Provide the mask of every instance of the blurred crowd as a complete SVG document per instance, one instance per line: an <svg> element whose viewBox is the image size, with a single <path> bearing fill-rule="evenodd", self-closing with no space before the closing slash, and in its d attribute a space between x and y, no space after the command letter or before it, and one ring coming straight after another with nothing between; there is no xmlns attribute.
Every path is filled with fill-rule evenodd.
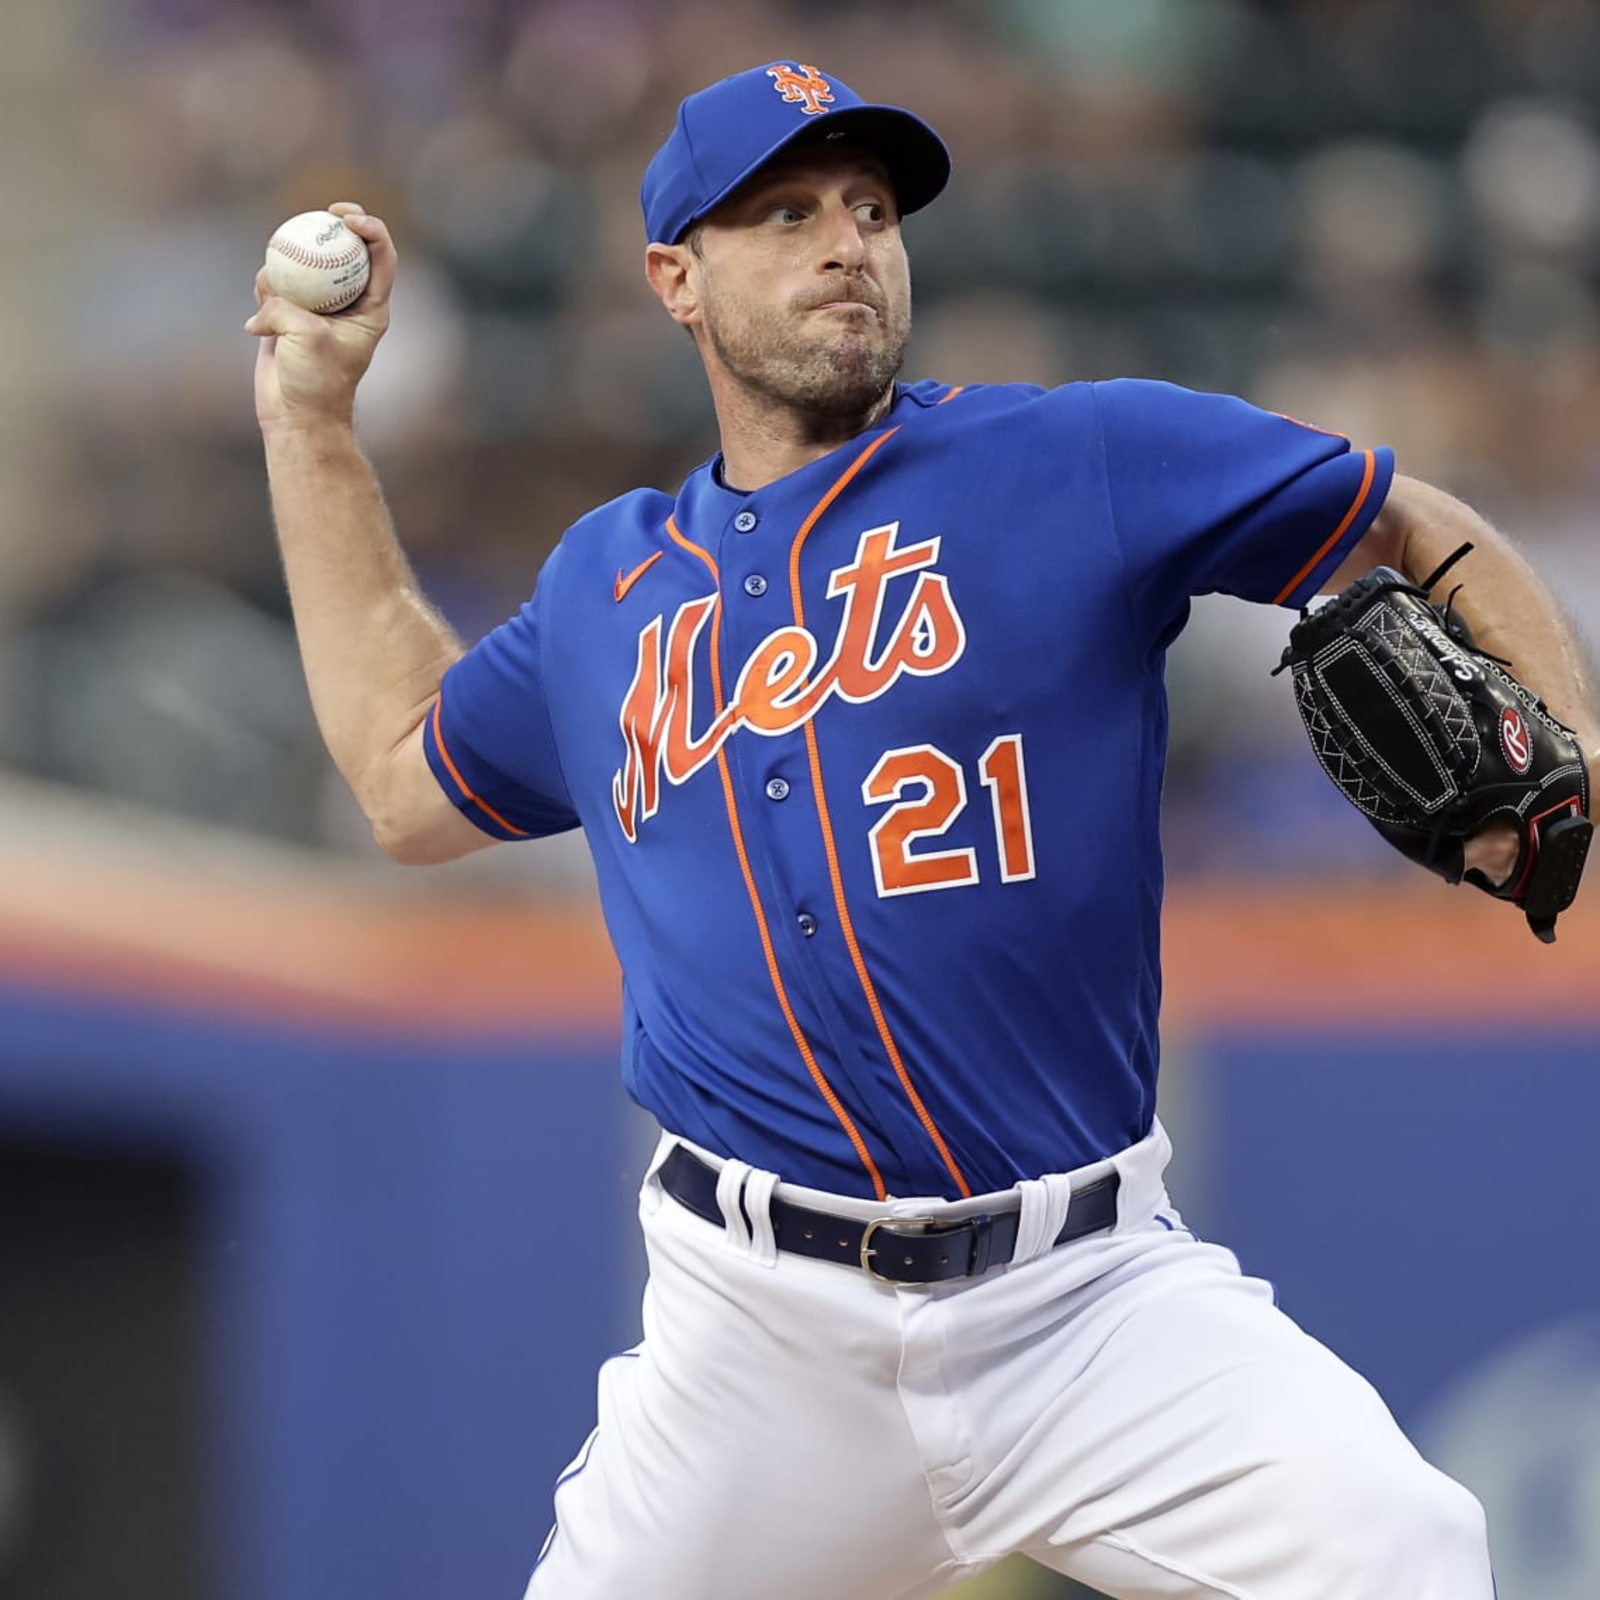
<svg viewBox="0 0 1600 1600"><path fill-rule="evenodd" d="M394 326L364 389L360 419L404 539L430 592L469 638L515 609L564 526L584 509L640 482L671 488L715 446L696 354L644 288L637 180L685 92L766 58L797 57L929 118L953 146L957 172L944 199L906 224L918 299L908 376L959 382L1145 375L1233 393L1398 452L1402 469L1452 488L1521 538L1593 639L1600 636L1600 106L1598 0L409 0L123 0L89 16L61 49L76 112L59 160L84 199L84 239L35 292L54 332L31 402L48 421L11 462L0 576L0 760L31 774L333 851L371 849L317 739L294 651L251 409L251 283L271 226L287 214L351 197L389 220L403 256ZM1208 599L1173 653L1169 857L1176 873L1390 868L1390 856L1315 769L1275 664L1288 617Z"/></svg>

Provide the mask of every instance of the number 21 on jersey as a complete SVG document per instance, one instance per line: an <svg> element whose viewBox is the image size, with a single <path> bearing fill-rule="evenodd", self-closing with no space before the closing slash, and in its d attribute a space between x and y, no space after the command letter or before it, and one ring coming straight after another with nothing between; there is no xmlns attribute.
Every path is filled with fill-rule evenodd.
<svg viewBox="0 0 1600 1600"><path fill-rule="evenodd" d="M961 764L933 745L924 744L885 751L861 785L867 805L889 804L889 808L869 831L868 840L878 895L884 897L971 885L982 881L976 848L912 849L916 842L942 837L968 805L967 779ZM1034 849L1021 734L997 736L976 764L981 783L989 791L1001 882L1014 882L1035 877Z"/></svg>

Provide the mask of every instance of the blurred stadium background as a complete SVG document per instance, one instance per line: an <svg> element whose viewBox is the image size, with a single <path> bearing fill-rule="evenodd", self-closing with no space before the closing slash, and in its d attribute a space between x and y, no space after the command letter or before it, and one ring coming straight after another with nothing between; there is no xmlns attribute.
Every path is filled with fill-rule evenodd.
<svg viewBox="0 0 1600 1600"><path fill-rule="evenodd" d="M61 0L9 10L0 29L0 1600L74 1600L102 1593L233 1600L341 1593L517 1595L547 1526L550 1483L590 1427L593 1366L635 1338L639 1270L629 1210L647 1133L615 1081L613 974L581 849L560 841L418 875L382 863L321 752L296 662L250 407L249 287L270 227L290 212L355 197L391 221L404 258L394 328L363 391L363 430L425 583L469 637L512 610L572 516L634 482L671 486L713 447L696 358L642 289L636 180L683 92L761 59L798 56L931 117L958 160L948 196L908 225L919 303L910 373L963 381L1149 375L1229 391L1397 451L1403 469L1461 492L1523 541L1592 640L1600 626L1600 3L1552 0ZM1503 1600L1591 1600L1600 1590L1600 1259L1592 1240L1593 1129L1600 1120L1600 890L1540 950L1510 913L1405 869L1321 779L1271 667L1287 630L1283 615L1205 602L1173 655L1167 1102L1187 1215L1278 1285L1283 1305L1376 1380L1416 1438L1489 1504ZM1033 1600L1074 1590L1011 1562L970 1594Z"/></svg>

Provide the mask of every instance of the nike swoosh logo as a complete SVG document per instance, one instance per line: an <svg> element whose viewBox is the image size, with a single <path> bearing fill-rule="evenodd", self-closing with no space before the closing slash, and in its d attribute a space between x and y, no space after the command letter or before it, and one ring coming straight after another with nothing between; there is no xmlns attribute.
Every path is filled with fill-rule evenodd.
<svg viewBox="0 0 1600 1600"><path fill-rule="evenodd" d="M614 592L615 600L620 603L638 580L666 552L658 550L641 563L625 576L622 567L618 568L615 581Z"/></svg>

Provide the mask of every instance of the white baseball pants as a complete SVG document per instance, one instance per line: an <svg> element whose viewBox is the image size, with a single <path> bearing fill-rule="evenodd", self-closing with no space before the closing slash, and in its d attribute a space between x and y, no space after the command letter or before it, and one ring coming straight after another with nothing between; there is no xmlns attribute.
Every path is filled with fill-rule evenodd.
<svg viewBox="0 0 1600 1600"><path fill-rule="evenodd" d="M1372 1388L1275 1308L1268 1284L1243 1276L1232 1253L1194 1238L1170 1209L1160 1176L1171 1148L1160 1130L1113 1160L1123 1176L1116 1229L1051 1250L1072 1191L1104 1173L1106 1165L1023 1185L1019 1259L980 1278L932 1288L892 1288L852 1269L775 1252L764 1208L776 1179L733 1162L723 1176L727 1227L705 1223L662 1193L653 1173L673 1141L665 1140L640 1195L650 1268L642 1344L601 1368L598 1427L557 1484L555 1522L525 1600L904 1600L936 1594L1016 1551L1124 1600L1492 1600L1482 1509L1468 1492L1420 1459ZM875 1206L781 1185L782 1196L859 1216L993 1209L999 1197Z"/></svg>

